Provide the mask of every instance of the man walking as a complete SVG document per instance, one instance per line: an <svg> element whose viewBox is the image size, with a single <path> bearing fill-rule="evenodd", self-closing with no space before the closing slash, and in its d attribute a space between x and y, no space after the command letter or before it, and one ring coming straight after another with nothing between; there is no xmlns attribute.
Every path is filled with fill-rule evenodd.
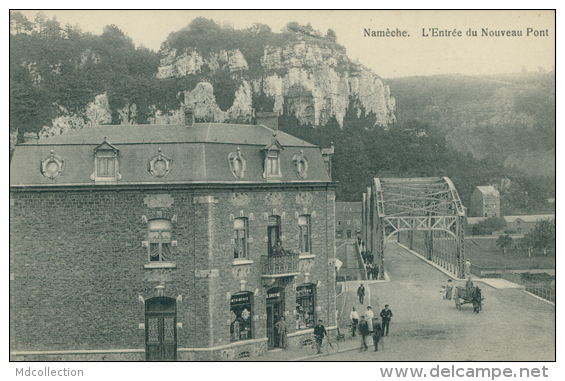
<svg viewBox="0 0 565 381"><path fill-rule="evenodd" d="M316 353L320 354L321 353L321 349L324 336L327 336L327 333L321 319L319 319L317 324L314 329L314 335L316 340L318 352Z"/></svg>
<svg viewBox="0 0 565 381"><path fill-rule="evenodd" d="M357 296L358 294L360 304L362 304L364 303L365 289L363 285L362 283L357 290Z"/></svg>
<svg viewBox="0 0 565 381"><path fill-rule="evenodd" d="M357 312L356 311L355 307L352 307L352 311L350 313L350 318L352 325L352 337L356 337L356 334L357 326L359 322L359 316Z"/></svg>
<svg viewBox="0 0 565 381"><path fill-rule="evenodd" d="M368 347L366 343L366 339L369 334L368 328L368 324L366 320L364 315L362 315L361 318L359 325L359 332L362 338L362 342L361 346L360 351L365 351L369 348Z"/></svg>
<svg viewBox="0 0 565 381"><path fill-rule="evenodd" d="M388 308L388 304L385 304L385 308L381 311L380 316L382 319L382 334L388 336L389 330L389 325L391 318L393 315L392 311Z"/></svg>
<svg viewBox="0 0 565 381"><path fill-rule="evenodd" d="M377 317L373 321L374 333L373 331L373 336L374 352L378 351L378 345L382 332L381 324Z"/></svg>

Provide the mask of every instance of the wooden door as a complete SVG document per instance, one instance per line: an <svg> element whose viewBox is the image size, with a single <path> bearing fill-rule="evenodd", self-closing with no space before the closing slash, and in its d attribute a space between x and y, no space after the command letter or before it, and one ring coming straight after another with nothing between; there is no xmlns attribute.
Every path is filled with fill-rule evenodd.
<svg viewBox="0 0 565 381"><path fill-rule="evenodd" d="M268 349L273 349L279 347L279 338L278 331L274 325L279 321L280 315L280 311L279 307L280 307L278 303L267 303L267 329L268 345Z"/></svg>
<svg viewBox="0 0 565 381"><path fill-rule="evenodd" d="M146 360L149 361L176 361L177 350L176 313L176 303L175 299L163 297L157 297L146 300Z"/></svg>

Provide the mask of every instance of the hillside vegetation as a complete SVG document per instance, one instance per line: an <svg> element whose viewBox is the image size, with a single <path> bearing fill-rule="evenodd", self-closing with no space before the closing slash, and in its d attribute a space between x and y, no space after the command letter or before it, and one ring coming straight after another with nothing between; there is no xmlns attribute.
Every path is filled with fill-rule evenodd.
<svg viewBox="0 0 565 381"><path fill-rule="evenodd" d="M464 204L468 204L471 193L476 185L496 185L501 192L503 214L536 213L552 212L555 206L546 200L555 197L554 167L537 164L535 176L528 169L528 163L555 156L555 96L554 73L530 73L493 77L444 76L399 78L388 80L397 105L397 124L384 125L376 120L394 121L394 100L379 77L359 64L349 61L333 30L322 33L307 25L291 22L280 32L273 32L267 25L257 24L240 31L199 17L185 28L170 34L158 53L137 45L115 25L106 26L101 35L83 33L78 26L65 26L38 13L34 21L27 20L19 12L10 12L10 137L22 141L24 132L38 132L61 116L69 117L78 116L95 124L148 123L156 114L176 113L185 103L185 96L198 96L190 91L205 81L212 86L212 99L218 114L234 107L237 94L248 98L234 109L273 111L273 107L280 107L282 129L300 138L323 147L335 144L333 163L334 180L338 181L338 201L358 201L373 177L409 177L448 176L454 181ZM247 70L234 71L229 65L210 67L210 59L199 66L197 73L161 78L157 77L163 61L172 50L178 52L196 52L200 58L218 55L220 51L235 51L243 55ZM313 99L303 85L292 94L265 94L267 79L274 84L291 70L310 79L315 76L317 81L307 84L329 92L334 86L345 91L336 98ZM289 67L295 56L284 58L285 51L277 48L299 43L317 52L316 66ZM367 91L377 85L379 98L367 108L357 93L346 96L352 84ZM307 113L313 101L321 101L326 108L318 125L308 122L296 110ZM103 110L90 108L103 94L108 103ZM270 66L264 66L266 51L272 52ZM250 118L233 118L229 122L250 123ZM339 121L330 110L340 109ZM333 79L324 78L325 73L332 73ZM260 91L246 91L255 85Z"/></svg>

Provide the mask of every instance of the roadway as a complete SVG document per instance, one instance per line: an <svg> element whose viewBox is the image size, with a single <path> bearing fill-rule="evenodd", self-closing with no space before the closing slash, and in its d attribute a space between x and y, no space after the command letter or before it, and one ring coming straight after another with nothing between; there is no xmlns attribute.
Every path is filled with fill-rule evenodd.
<svg viewBox="0 0 565 381"><path fill-rule="evenodd" d="M456 310L454 300L444 300L440 292L448 277L443 273L394 243L390 241L386 254L386 267L390 281L369 284L370 304L377 315L386 303L393 312L389 336L382 339L384 345L377 353L371 350L366 352L348 351L329 356L314 357L315 361L531 361L555 361L555 306L532 296L518 289L497 289L480 282L476 282L485 297L483 309L479 314L473 313L472 304L462 305L462 311ZM367 285L367 281L361 282L348 282L344 313L346 320L353 305L360 311L365 311L367 303L360 305L356 296L356 290L359 283ZM463 280L454 282L463 286ZM347 334L348 340L359 340L353 339Z"/></svg>

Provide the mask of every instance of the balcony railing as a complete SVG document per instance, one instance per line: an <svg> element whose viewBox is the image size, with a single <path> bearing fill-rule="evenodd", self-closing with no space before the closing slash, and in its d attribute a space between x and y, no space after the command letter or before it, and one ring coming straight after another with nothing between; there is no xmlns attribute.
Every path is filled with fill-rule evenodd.
<svg viewBox="0 0 565 381"><path fill-rule="evenodd" d="M286 253L282 255L272 256L265 255L261 256L261 261L262 277L272 277L293 276L299 274L299 253Z"/></svg>

